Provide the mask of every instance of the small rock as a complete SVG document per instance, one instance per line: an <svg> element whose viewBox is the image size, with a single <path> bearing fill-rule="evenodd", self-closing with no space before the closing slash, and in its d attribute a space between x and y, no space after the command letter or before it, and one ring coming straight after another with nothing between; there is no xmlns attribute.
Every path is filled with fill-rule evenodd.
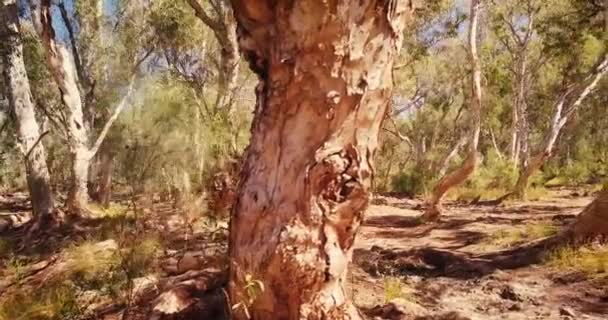
<svg viewBox="0 0 608 320"><path fill-rule="evenodd" d="M372 199L371 204L374 205L388 205L388 201L384 198L380 197L376 197Z"/></svg>
<svg viewBox="0 0 608 320"><path fill-rule="evenodd" d="M158 288L159 278L154 275L149 275L147 276L133 279L132 290L132 295L135 300L139 299L151 293L155 292Z"/></svg>
<svg viewBox="0 0 608 320"><path fill-rule="evenodd" d="M559 310L560 315L565 316L567 316L575 318L576 315L573 309L569 307L563 306L564 307L560 307Z"/></svg>
<svg viewBox="0 0 608 320"><path fill-rule="evenodd" d="M512 287L507 285L502 290L500 294L500 297L507 300L516 301L522 301L522 300L519 294L516 293Z"/></svg>
<svg viewBox="0 0 608 320"><path fill-rule="evenodd" d="M198 258L195 254L191 252L187 252L178 262L177 266L178 272L180 274L190 270L194 270L198 269L201 265L201 264Z"/></svg>
<svg viewBox="0 0 608 320"><path fill-rule="evenodd" d="M508 310L511 311L521 311L522 309L520 304L519 303L515 303L509 307Z"/></svg>
<svg viewBox="0 0 608 320"><path fill-rule="evenodd" d="M163 293L159 296L155 301L154 311L164 314L175 314L180 312L188 308L194 301L191 296L189 292L184 288L179 287Z"/></svg>

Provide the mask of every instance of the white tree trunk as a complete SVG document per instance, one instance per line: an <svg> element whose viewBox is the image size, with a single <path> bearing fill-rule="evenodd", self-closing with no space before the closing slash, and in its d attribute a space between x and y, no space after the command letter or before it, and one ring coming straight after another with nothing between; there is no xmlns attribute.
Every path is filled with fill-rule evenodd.
<svg viewBox="0 0 608 320"><path fill-rule="evenodd" d="M46 162L46 155L42 140L45 133L42 133L36 120L34 106L23 58L23 48L16 0L0 0L0 17L2 21L0 27L0 48L2 55L4 77L8 95L9 104L14 114L17 128L17 134L24 157L27 179L34 215L41 227L50 222L60 219L54 207L54 200L50 185L49 173Z"/></svg>

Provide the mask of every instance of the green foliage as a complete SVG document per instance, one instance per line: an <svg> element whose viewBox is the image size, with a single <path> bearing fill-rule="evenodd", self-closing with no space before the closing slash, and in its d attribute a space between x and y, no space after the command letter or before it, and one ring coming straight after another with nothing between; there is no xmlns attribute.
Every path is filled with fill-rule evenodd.
<svg viewBox="0 0 608 320"><path fill-rule="evenodd" d="M393 176L391 183L392 191L397 192L404 193L412 195L418 195L423 194L427 192L430 184L430 182L426 176L422 173L414 171L408 173L402 172L398 174Z"/></svg>

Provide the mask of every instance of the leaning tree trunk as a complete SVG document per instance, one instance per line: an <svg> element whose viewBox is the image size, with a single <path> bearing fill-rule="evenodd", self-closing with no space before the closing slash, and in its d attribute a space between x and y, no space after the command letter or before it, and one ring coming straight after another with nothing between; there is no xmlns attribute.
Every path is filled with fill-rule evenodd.
<svg viewBox="0 0 608 320"><path fill-rule="evenodd" d="M378 133L392 93L391 69L401 43L406 14L412 9L409 1L391 1L379 0L357 1L343 0L255 1L233 0L233 7L238 24L240 46L253 71L258 74L257 103L252 128L252 137L242 172L236 203L232 213L229 242L231 263L229 292L235 319L360 319L358 312L348 300L343 287L356 233L368 204L373 172L372 158L377 145Z"/></svg>
<svg viewBox="0 0 608 320"><path fill-rule="evenodd" d="M477 51L477 33L480 4L480 0L472 0L470 6L469 41L469 56L473 70L471 79L473 87L472 101L471 105L472 121L471 135L467 157L460 166L453 171L442 177L436 185L430 198L425 213L420 217L424 221L435 221L441 216L441 201L444 195L452 188L464 182L475 170L480 160L480 157L477 151L481 127L481 107L482 99L481 76L481 66Z"/></svg>
<svg viewBox="0 0 608 320"><path fill-rule="evenodd" d="M41 141L44 135L41 131L35 117L35 111L23 58L23 48L16 0L1 0L0 5L0 18L3 25L0 26L0 45L4 66L3 70L9 103L15 117L17 128L17 134L25 160L26 174L36 225L42 227L50 222L57 222L61 217L57 216L58 212L54 207L54 201L50 185L49 171L47 167L45 150Z"/></svg>
<svg viewBox="0 0 608 320"><path fill-rule="evenodd" d="M562 129L569 119L571 115L575 113L586 97L594 91L602 78L608 71L608 48L604 48L603 52L598 58L597 62L587 76L581 82L566 90L560 97L556 103L552 120L545 138L537 154L530 159L525 166L521 167L517 182L512 193L519 198L525 198L525 193L528 186L529 179L535 172L539 170L546 161L551 157L558 138Z"/></svg>

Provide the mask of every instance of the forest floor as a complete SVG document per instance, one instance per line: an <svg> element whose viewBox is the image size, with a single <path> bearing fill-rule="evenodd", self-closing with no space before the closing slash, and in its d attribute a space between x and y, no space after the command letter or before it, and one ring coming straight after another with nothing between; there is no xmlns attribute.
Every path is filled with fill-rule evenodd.
<svg viewBox="0 0 608 320"><path fill-rule="evenodd" d="M549 190L539 201L507 202L497 206L447 202L441 221L430 224L420 224L416 217L422 212L423 200L383 196L376 196L356 240L347 290L357 306L372 318L393 319L608 319L608 249L600 244L577 251L550 251L540 257L526 254L527 244L553 235L570 222L594 198L591 192L563 188ZM27 221L28 202L22 194L0 195L0 219L11 216L16 226L0 232L0 320L29 319L81 319L86 315L91 319L222 319L227 305L222 287L226 280L226 222L190 217L164 201L129 209L127 201L102 212L99 217L76 222L70 227L53 234L39 236L27 243L18 225ZM35 317L41 313L56 317Z"/></svg>

